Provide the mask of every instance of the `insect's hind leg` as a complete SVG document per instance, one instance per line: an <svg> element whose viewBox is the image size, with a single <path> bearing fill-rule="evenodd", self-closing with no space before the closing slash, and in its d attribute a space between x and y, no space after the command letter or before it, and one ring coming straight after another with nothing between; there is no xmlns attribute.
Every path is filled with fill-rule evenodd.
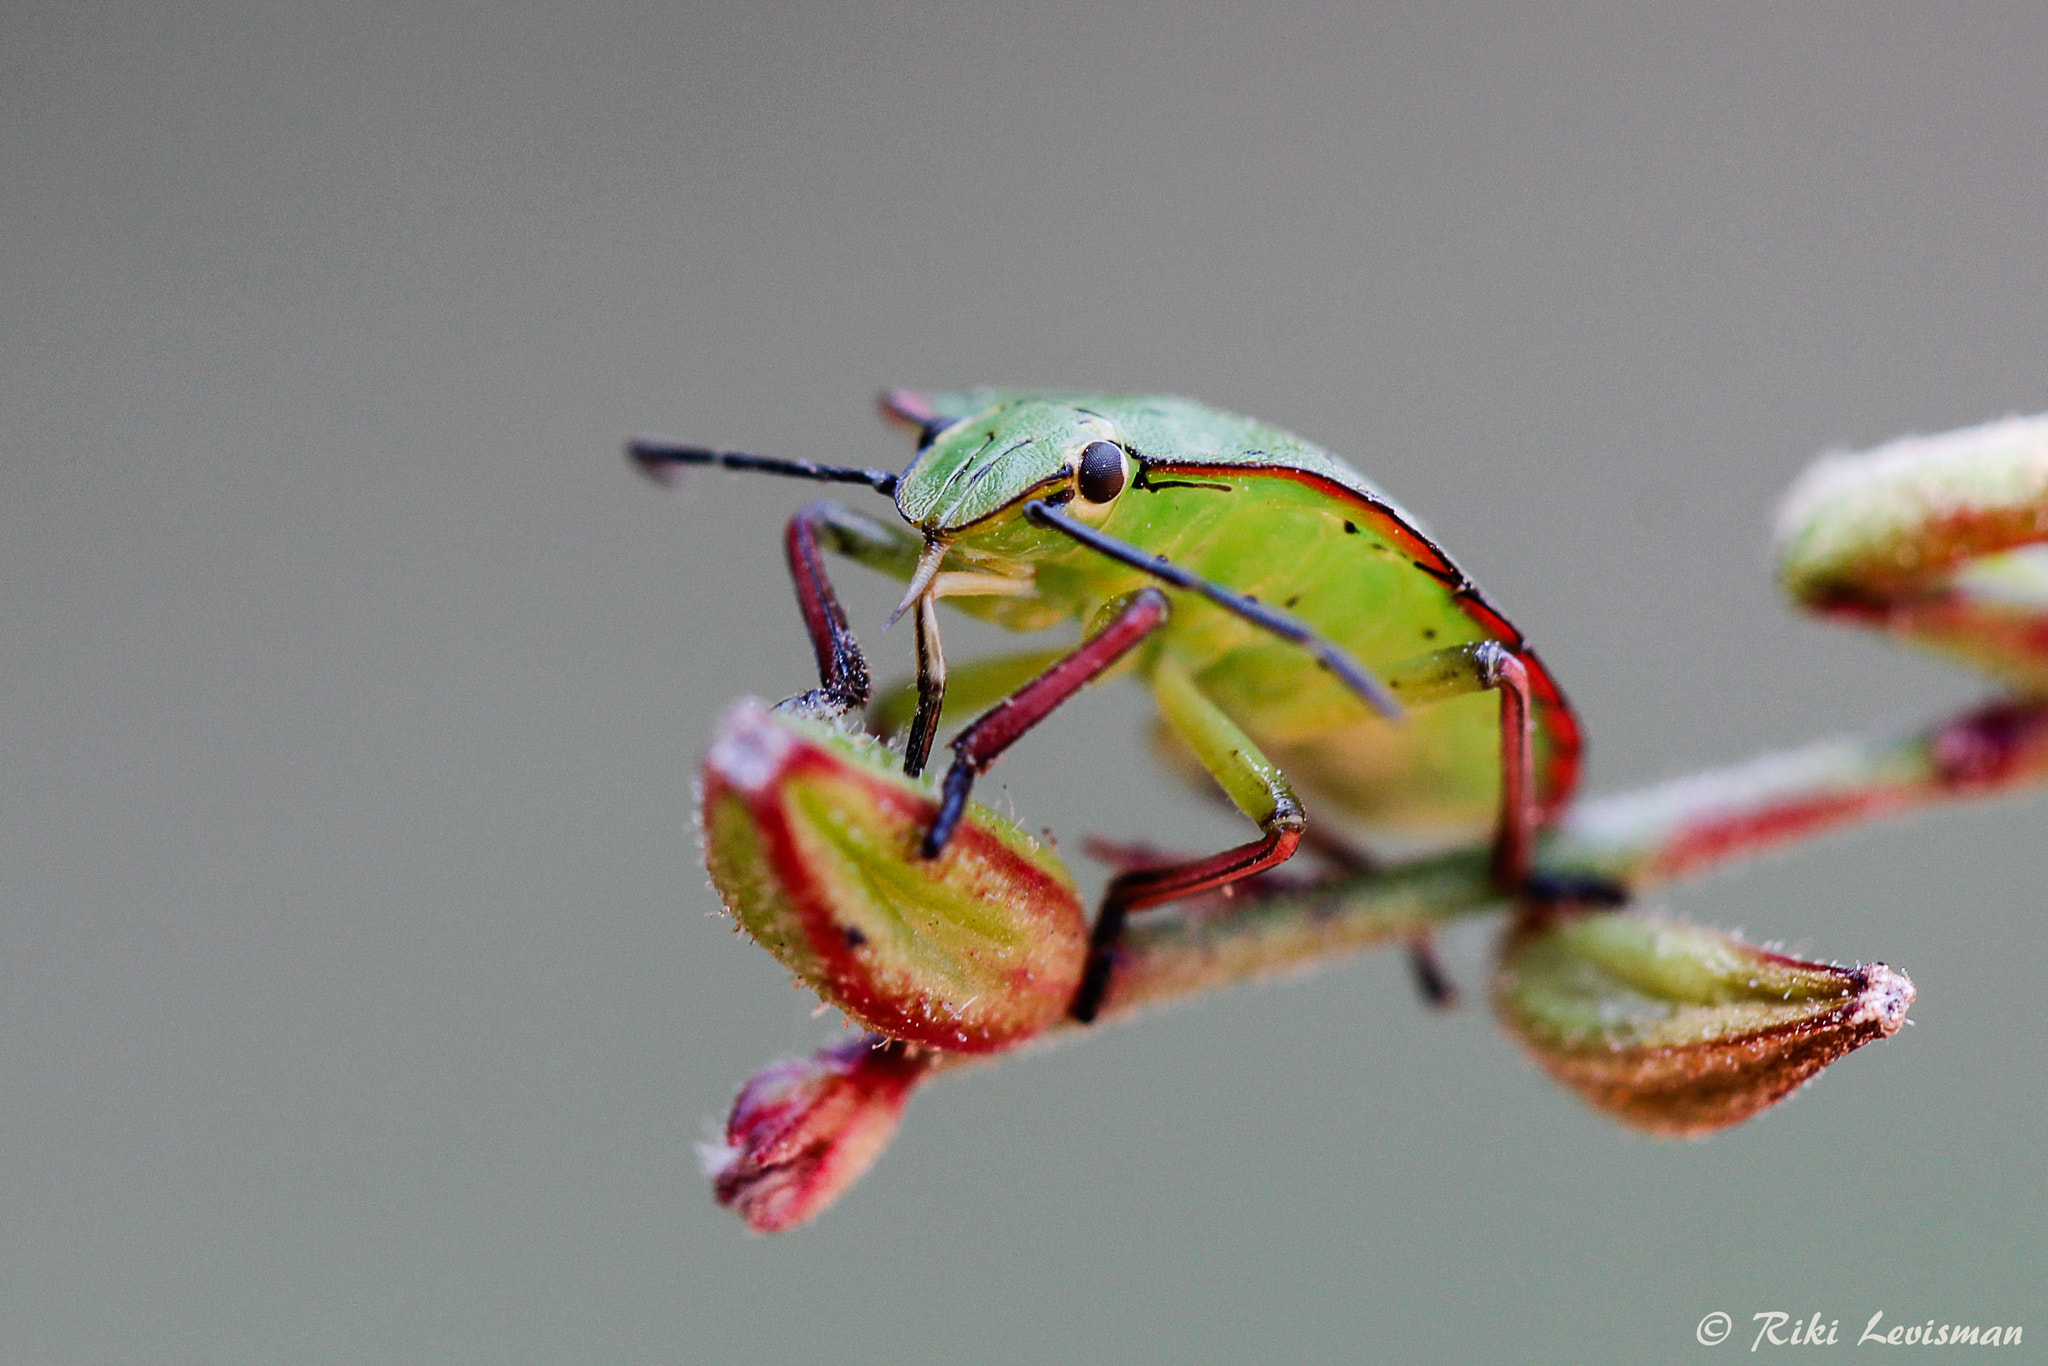
<svg viewBox="0 0 2048 1366"><path fill-rule="evenodd" d="M1151 680L1161 712L1238 809L1261 826L1260 839L1208 857L1162 867L1126 871L1110 881L1092 933L1089 959L1069 1014L1086 1024L1096 1017L1108 988L1117 948L1130 912L1238 881L1276 866L1291 857L1301 841L1306 823L1304 812L1282 773L1216 704L1203 694L1179 662L1167 657L1155 667Z"/></svg>
<svg viewBox="0 0 2048 1366"><path fill-rule="evenodd" d="M1532 704L1528 668L1514 652L1498 642L1485 641L1421 655L1385 671L1388 684L1404 703L1421 703L1486 689L1500 693L1501 801L1492 860L1492 876L1497 886L1514 896L1527 913L1566 900L1588 906L1618 906L1627 900L1626 890L1605 878L1538 874L1532 869L1539 814L1534 783ZM1433 937L1425 936L1409 943L1411 972L1424 999L1433 1006L1448 1006L1455 999L1455 988L1435 958Z"/></svg>
<svg viewBox="0 0 2048 1366"><path fill-rule="evenodd" d="M824 711L837 715L866 708L872 691L869 669L826 571L821 550L828 548L885 572L907 574L922 546L917 538L825 500L806 506L791 518L785 534L785 552L801 611L818 666L820 687L785 704L801 710Z"/></svg>
<svg viewBox="0 0 2048 1366"><path fill-rule="evenodd" d="M1538 814L1533 779L1533 730L1528 669L1517 655L1497 641L1485 641L1425 653L1385 671L1387 686L1406 704L1422 704L1486 689L1500 693L1501 802L1492 862L1493 880L1504 890L1519 894L1527 886L1532 868Z"/></svg>
<svg viewBox="0 0 2048 1366"><path fill-rule="evenodd" d="M1519 658L1499 642L1487 641L1434 651L1385 670L1385 682L1405 705L1417 705L1486 689L1500 693L1501 798L1491 872L1497 885L1519 897L1529 891L1537 818L1533 785L1533 732L1528 670ZM1432 1007L1445 1008L1455 1004L1457 989L1436 956L1434 936L1425 932L1408 943L1410 973L1423 1000Z"/></svg>

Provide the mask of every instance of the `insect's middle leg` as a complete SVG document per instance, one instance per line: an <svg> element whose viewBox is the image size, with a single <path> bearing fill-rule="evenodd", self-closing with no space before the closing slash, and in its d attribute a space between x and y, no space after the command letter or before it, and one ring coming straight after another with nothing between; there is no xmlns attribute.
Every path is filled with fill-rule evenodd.
<svg viewBox="0 0 2048 1366"><path fill-rule="evenodd" d="M1284 775L1213 701L1203 694L1181 664L1167 657L1154 668L1151 680L1161 713L1238 810L1261 826L1261 838L1211 856L1162 867L1137 869L1120 874L1110 882L1092 932L1089 959L1069 1012L1078 1022L1094 1020L1108 987L1116 948L1130 912L1235 882L1276 866L1291 857L1301 841L1307 820Z"/></svg>

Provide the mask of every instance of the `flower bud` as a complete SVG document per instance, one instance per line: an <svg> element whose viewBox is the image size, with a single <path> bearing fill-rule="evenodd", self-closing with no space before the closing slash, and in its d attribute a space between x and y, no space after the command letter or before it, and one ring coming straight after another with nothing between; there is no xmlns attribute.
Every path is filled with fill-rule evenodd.
<svg viewBox="0 0 2048 1366"><path fill-rule="evenodd" d="M917 848L936 811L932 788L897 773L898 756L875 742L743 700L730 715L702 765L701 818L707 867L726 906L743 928L822 997L868 1030L929 1047L962 1052L992 1052L1012 1046L1062 1019L1079 981L1086 955L1086 920L1077 889L1052 852L982 807L971 806L942 856L926 861Z"/></svg>
<svg viewBox="0 0 2048 1366"><path fill-rule="evenodd" d="M1846 1052L1897 1032L1916 993L1908 978L1879 962L1849 969L1792 959L1712 931L1633 914L1550 915L1510 932L1493 988L1498 1017L1548 1073L1594 1107L1634 1127L1666 1135L1699 1135L1739 1122L1777 1102Z"/></svg>
<svg viewBox="0 0 2048 1366"><path fill-rule="evenodd" d="M756 1232L780 1232L810 1220L864 1174L893 1136L908 1097L930 1066L930 1055L870 1034L818 1052L810 1059L780 1063L761 1072L741 1090L728 1120L724 1145L705 1145L700 1151L719 1204L734 1208Z"/></svg>

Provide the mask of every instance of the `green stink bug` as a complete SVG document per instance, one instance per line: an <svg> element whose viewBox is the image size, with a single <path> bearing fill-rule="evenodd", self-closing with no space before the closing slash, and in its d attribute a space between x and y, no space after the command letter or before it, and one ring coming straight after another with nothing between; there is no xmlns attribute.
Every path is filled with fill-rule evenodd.
<svg viewBox="0 0 2048 1366"><path fill-rule="evenodd" d="M1036 631L1076 618L1090 630L1078 648L986 660L951 673L953 701L987 709L954 738L942 803L921 852L935 858L949 841L979 773L1080 687L1121 665L1153 690L1172 752L1212 780L1261 831L1259 839L1208 857L1122 871L1106 889L1071 1015L1091 1021L1103 998L1128 913L1268 871L1293 856L1308 827L1298 785L1315 805L1318 849L1344 859L1383 831L1466 837L1491 827L1496 881L1515 892L1528 881L1535 835L1564 809L1577 785L1581 740L1576 717L1550 674L1519 632L1409 514L1338 457L1285 431L1182 399L986 389L934 395L889 391L883 413L916 433L919 453L900 474L636 439L627 452L650 475L703 464L868 486L893 498L902 522L892 525L831 502L812 503L790 521L785 547L822 681L809 706L844 713L870 704L868 671L823 566L827 548L909 583L897 616L915 613L918 692L905 743L906 772L924 768L949 687L935 607L940 598L1009 630Z"/></svg>

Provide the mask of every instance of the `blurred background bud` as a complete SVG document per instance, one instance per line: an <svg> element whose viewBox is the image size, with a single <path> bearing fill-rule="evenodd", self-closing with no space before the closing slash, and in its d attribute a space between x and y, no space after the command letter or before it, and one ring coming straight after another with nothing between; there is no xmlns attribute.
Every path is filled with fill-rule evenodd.
<svg viewBox="0 0 2048 1366"><path fill-rule="evenodd" d="M1827 457L1815 463L1786 495L1778 516L1779 572L1788 594L1811 610L1892 632L1983 669L2029 696L2048 692L2048 638L2041 629L2048 598L2048 415L2013 417L1939 435L1909 437L1866 452Z"/></svg>
<svg viewBox="0 0 2048 1366"><path fill-rule="evenodd" d="M1545 1070L1596 1108L1638 1129L1668 1135L1699 1135L1739 1122L1782 1099L1838 1057L1898 1030L1915 995L1909 979L1880 963L1850 969L1806 962L1748 945L1728 935L1643 915L1592 913L1549 916L1510 931L1493 987L1497 1015Z"/></svg>
<svg viewBox="0 0 2048 1366"><path fill-rule="evenodd" d="M931 786L901 777L898 756L878 743L747 700L730 712L703 765L700 809L707 868L728 910L751 936L827 1001L864 1027L892 1038L960 1053L1001 1051L1062 1019L1079 981L1086 953L1086 917L1072 879L1050 850L980 806L971 806L944 855L933 861L918 857L917 846L936 809Z"/></svg>
<svg viewBox="0 0 2048 1366"><path fill-rule="evenodd" d="M779 1063L761 1072L742 1089L729 1116L724 1145L705 1145L701 1152L719 1203L733 1208L758 1233L790 1229L814 1217L864 1174L893 1136L909 1095L931 1066L931 1055L871 1034L822 1050L809 1059Z"/></svg>

